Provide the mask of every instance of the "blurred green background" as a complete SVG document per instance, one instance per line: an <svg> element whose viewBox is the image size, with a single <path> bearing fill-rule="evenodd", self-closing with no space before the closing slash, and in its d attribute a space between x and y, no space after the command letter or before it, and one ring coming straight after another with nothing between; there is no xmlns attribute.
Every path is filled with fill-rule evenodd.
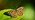
<svg viewBox="0 0 35 20"><path fill-rule="evenodd" d="M31 1L32 0L0 0L0 16L0 20L9 20L13 19L8 16L6 16L2 13L6 11L7 10L3 11L1 9L16 9L17 6L21 4L22 5L24 6L24 17L20 20L33 20L34 18L33 19L34 15L33 13L34 13L33 9L33 5ZM20 18L16 19L18 20ZM3 15L2 16L2 14L3 14Z"/></svg>

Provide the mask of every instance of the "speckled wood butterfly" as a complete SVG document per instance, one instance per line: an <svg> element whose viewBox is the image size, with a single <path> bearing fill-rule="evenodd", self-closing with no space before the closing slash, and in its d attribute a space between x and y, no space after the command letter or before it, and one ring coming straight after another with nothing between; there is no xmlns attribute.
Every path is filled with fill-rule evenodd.
<svg viewBox="0 0 35 20"><path fill-rule="evenodd" d="M15 10L11 10L7 13L13 17L22 16L23 14L23 7L20 7Z"/></svg>

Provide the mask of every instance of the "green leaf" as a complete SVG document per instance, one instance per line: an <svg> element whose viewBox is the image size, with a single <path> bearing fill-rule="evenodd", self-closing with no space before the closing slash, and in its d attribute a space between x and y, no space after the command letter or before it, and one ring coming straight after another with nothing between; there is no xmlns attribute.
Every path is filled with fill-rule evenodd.
<svg viewBox="0 0 35 20"><path fill-rule="evenodd" d="M18 16L15 18L11 18L10 16L4 15L4 13L9 11L14 9L3 9L5 10L1 10L0 13L0 20L19 20L24 16Z"/></svg>

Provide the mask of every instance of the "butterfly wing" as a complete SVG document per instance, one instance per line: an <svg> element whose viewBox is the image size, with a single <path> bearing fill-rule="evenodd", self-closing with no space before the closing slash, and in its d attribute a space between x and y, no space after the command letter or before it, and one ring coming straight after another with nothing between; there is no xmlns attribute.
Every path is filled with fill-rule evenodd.
<svg viewBox="0 0 35 20"><path fill-rule="evenodd" d="M17 10L12 10L8 12L10 16L11 15L12 17L16 17L17 16L16 11Z"/></svg>
<svg viewBox="0 0 35 20"><path fill-rule="evenodd" d="M19 7L17 10L17 13L19 16L23 15L23 7Z"/></svg>

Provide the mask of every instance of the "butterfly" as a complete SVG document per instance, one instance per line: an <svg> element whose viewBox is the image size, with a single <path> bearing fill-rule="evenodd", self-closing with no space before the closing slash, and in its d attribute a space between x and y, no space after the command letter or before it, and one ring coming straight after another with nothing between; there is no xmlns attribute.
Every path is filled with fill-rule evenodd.
<svg viewBox="0 0 35 20"><path fill-rule="evenodd" d="M22 16L23 14L23 7L20 7L15 10L11 10L7 13L13 17Z"/></svg>

